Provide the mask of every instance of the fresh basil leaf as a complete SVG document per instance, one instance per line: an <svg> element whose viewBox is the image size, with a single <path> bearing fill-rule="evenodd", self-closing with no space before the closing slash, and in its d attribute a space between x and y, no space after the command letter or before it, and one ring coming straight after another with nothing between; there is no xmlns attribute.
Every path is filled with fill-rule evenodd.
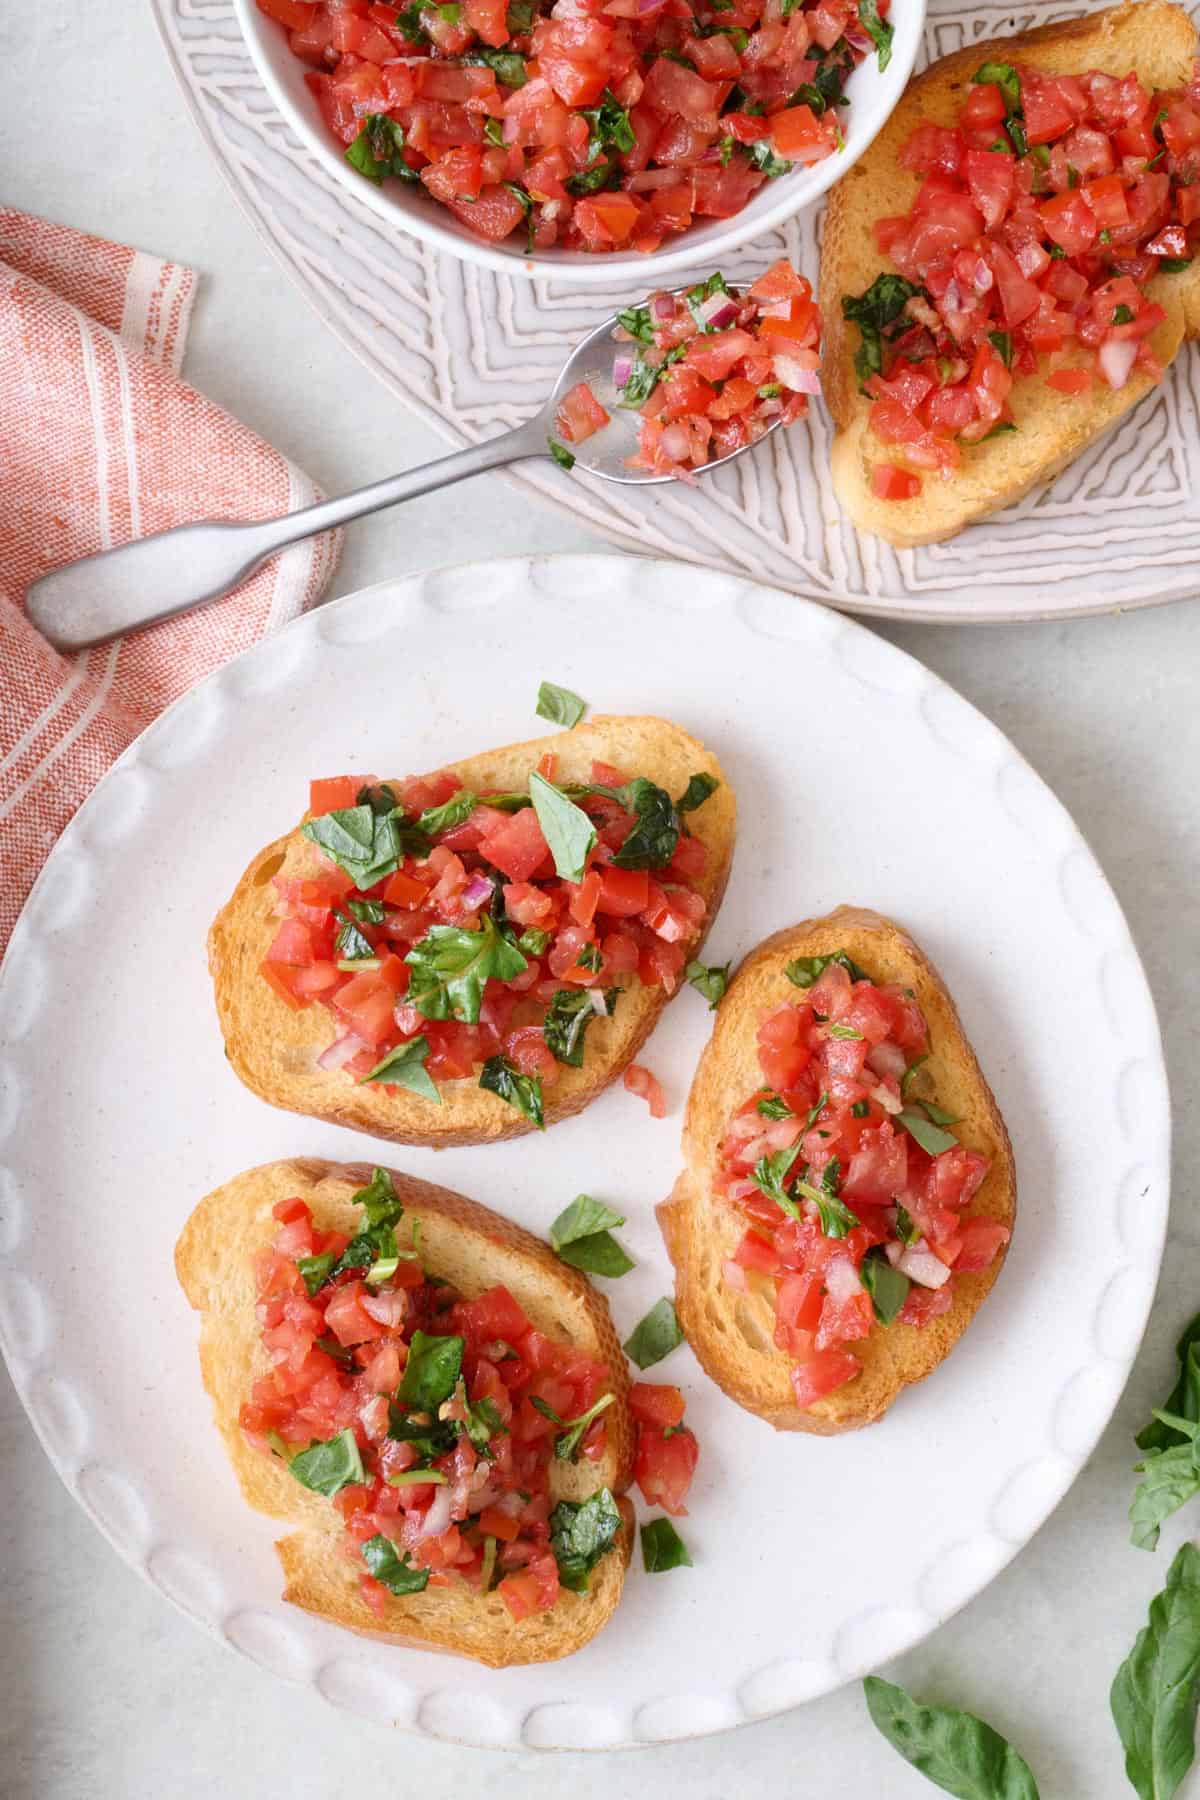
<svg viewBox="0 0 1200 1800"><path fill-rule="evenodd" d="M367 1223L373 1226L384 1224L396 1225L402 1217L403 1209L390 1172L377 1166L373 1170L371 1182L351 1196L351 1204L363 1207Z"/></svg>
<svg viewBox="0 0 1200 1800"><path fill-rule="evenodd" d="M876 1317L880 1323L886 1326L891 1324L905 1303L911 1285L909 1277L893 1267L880 1247L873 1247L864 1258L860 1270L862 1282L871 1298Z"/></svg>
<svg viewBox="0 0 1200 1800"><path fill-rule="evenodd" d="M865 383L873 374L883 374L885 342L907 328L907 305L910 299L926 292L923 288L894 273L881 273L867 290L858 296L843 295L841 303L844 318L858 325L862 343L855 357L855 366L861 383Z"/></svg>
<svg viewBox="0 0 1200 1800"><path fill-rule="evenodd" d="M365 1483L366 1477L353 1429L347 1428L329 1440L315 1443L292 1458L289 1466L292 1474L304 1487L331 1499L347 1485Z"/></svg>
<svg viewBox="0 0 1200 1800"><path fill-rule="evenodd" d="M549 782L534 771L529 780L530 798L560 878L578 883L584 878L587 857L597 842L595 827L586 813Z"/></svg>
<svg viewBox="0 0 1200 1800"><path fill-rule="evenodd" d="M912 1218L907 1209L900 1205L897 1209L896 1234L901 1243L907 1247L911 1247L918 1243L922 1235L921 1229Z"/></svg>
<svg viewBox="0 0 1200 1800"><path fill-rule="evenodd" d="M854 1028L835 1023L831 1023L827 1028L831 1039L850 1041L854 1040L861 1041L863 1034Z"/></svg>
<svg viewBox="0 0 1200 1800"><path fill-rule="evenodd" d="M1011 333L996 330L988 333L989 340L1008 369L1012 367L1013 348Z"/></svg>
<svg viewBox="0 0 1200 1800"><path fill-rule="evenodd" d="M715 1010L726 991L729 979L730 963L720 966L708 966L694 959L685 966L686 980L708 1001L710 1010Z"/></svg>
<svg viewBox="0 0 1200 1800"><path fill-rule="evenodd" d="M602 955L598 945L590 941L582 946L577 957L575 966L592 973L598 972L602 965Z"/></svg>
<svg viewBox="0 0 1200 1800"><path fill-rule="evenodd" d="M613 866L624 869L654 869L666 866L675 854L682 827L680 816L668 793L644 777L637 777L618 791L617 796L625 807L636 815L636 823L613 858Z"/></svg>
<svg viewBox="0 0 1200 1800"><path fill-rule="evenodd" d="M464 64L488 66L495 74L499 82L512 89L518 89L524 86L528 78L525 58L518 53L508 50L487 47L477 43L468 54L461 59Z"/></svg>
<svg viewBox="0 0 1200 1800"><path fill-rule="evenodd" d="M929 1155L936 1156L956 1146L959 1141L951 1134L913 1110L907 1108L895 1115L895 1123L901 1125Z"/></svg>
<svg viewBox="0 0 1200 1800"><path fill-rule="evenodd" d="M382 901L365 899L351 896L346 903L353 917L361 923L382 924L386 916L386 907Z"/></svg>
<svg viewBox="0 0 1200 1800"><path fill-rule="evenodd" d="M402 126L385 114L368 114L364 119L357 136L345 151L345 158L358 172L376 185L381 185L385 177L390 175L411 183L419 179L417 172L408 165L403 154L405 140Z"/></svg>
<svg viewBox="0 0 1200 1800"><path fill-rule="evenodd" d="M554 683L543 680L538 689L536 715L568 729L573 728L583 717L587 709L587 703L576 693Z"/></svg>
<svg viewBox="0 0 1200 1800"><path fill-rule="evenodd" d="M423 1034L394 1048L362 1079L362 1084L377 1082L406 1089L438 1105L442 1103L439 1089L424 1067L430 1048L428 1040Z"/></svg>
<svg viewBox="0 0 1200 1800"><path fill-rule="evenodd" d="M547 439L549 453L553 461L565 470L571 470L575 465L576 457L568 449L557 440L551 437ZM525 198L532 205L530 198L526 193ZM512 184L504 184L511 188Z"/></svg>
<svg viewBox="0 0 1200 1800"><path fill-rule="evenodd" d="M770 180L790 173L794 166L793 162L779 157L774 151L768 139L760 139L742 147L752 163L763 171Z"/></svg>
<svg viewBox="0 0 1200 1800"><path fill-rule="evenodd" d="M881 18L875 0L858 0L858 10L860 22L876 46L878 67L881 73L887 68L891 60L894 29L891 24Z"/></svg>
<svg viewBox="0 0 1200 1800"><path fill-rule="evenodd" d="M1188 1420L1200 1420L1200 1313L1187 1324L1176 1346L1176 1354L1180 1365L1179 1376L1163 1410ZM1157 1416L1136 1435L1137 1447L1145 1451L1164 1449L1183 1441L1178 1433L1167 1428Z"/></svg>
<svg viewBox="0 0 1200 1800"><path fill-rule="evenodd" d="M1193 1762L1197 1697L1200 1692L1200 1553L1193 1544L1184 1542L1170 1566L1164 1587L1151 1603L1148 1621L1114 1679L1110 1696L1112 1715L1125 1752L1125 1768L1129 1781L1142 1800L1171 1800Z"/></svg>
<svg viewBox="0 0 1200 1800"><path fill-rule="evenodd" d="M357 961L376 958L375 947L360 929L354 918L339 909L335 909L335 917L341 923L335 939L335 947L339 958L348 961Z"/></svg>
<svg viewBox="0 0 1200 1800"><path fill-rule="evenodd" d="M665 364L656 366L648 363L639 350L634 358L629 376L618 390L618 401L621 406L639 410L649 398L665 369Z"/></svg>
<svg viewBox="0 0 1200 1800"><path fill-rule="evenodd" d="M486 1454L492 1437L507 1435L507 1429L504 1425L496 1402L490 1398L486 1397L468 1405L467 1435L473 1447L480 1453Z"/></svg>
<svg viewBox="0 0 1200 1800"><path fill-rule="evenodd" d="M391 1403L389 1407L389 1420L388 1437L395 1441L410 1443L422 1461L429 1461L447 1454L455 1448L460 1433L457 1422L437 1420L414 1420L408 1410Z"/></svg>
<svg viewBox="0 0 1200 1800"><path fill-rule="evenodd" d="M829 1092L822 1092L810 1110L805 1119L804 1128L805 1133L811 1130L816 1123L829 1100Z"/></svg>
<svg viewBox="0 0 1200 1800"><path fill-rule="evenodd" d="M1166 272L1171 273L1180 272L1190 267L1194 259L1189 257L1162 257L1158 265L1158 272Z"/></svg>
<svg viewBox="0 0 1200 1800"><path fill-rule="evenodd" d="M585 1273L616 1279L633 1269L636 1264L606 1229L575 1240L556 1251L560 1260Z"/></svg>
<svg viewBox="0 0 1200 1800"><path fill-rule="evenodd" d="M1129 1512L1132 1545L1152 1552L1157 1548L1161 1524L1200 1492L1200 1469L1195 1438L1198 1427L1192 1423L1189 1438L1162 1449L1149 1452L1134 1468L1144 1476L1134 1493ZM1155 1419L1169 1429L1178 1430L1181 1422L1186 1432L1188 1421L1178 1422L1175 1415L1155 1413Z"/></svg>
<svg viewBox="0 0 1200 1800"><path fill-rule="evenodd" d="M484 119L483 128L484 138L486 142L498 148L505 148L505 143L503 123L499 118L488 117Z"/></svg>
<svg viewBox="0 0 1200 1800"><path fill-rule="evenodd" d="M686 291L684 298L694 321L702 333L709 333L715 329L704 316L702 309L704 302L717 293L728 295L730 291L724 277L719 271L715 271L710 277Z"/></svg>
<svg viewBox="0 0 1200 1800"><path fill-rule="evenodd" d="M625 1218L589 1195L580 1193L556 1218L550 1226L547 1235L552 1248L558 1253L565 1246L596 1233L625 1225Z"/></svg>
<svg viewBox="0 0 1200 1800"><path fill-rule="evenodd" d="M683 1566L692 1567L692 1558L670 1519L660 1517L643 1524L640 1528L644 1567L647 1573L664 1572Z"/></svg>
<svg viewBox="0 0 1200 1800"><path fill-rule="evenodd" d="M908 1098L909 1089L918 1070L928 1059L930 1053L926 1052L916 1058L905 1070L900 1081L900 1087L901 1099Z"/></svg>
<svg viewBox="0 0 1200 1800"><path fill-rule="evenodd" d="M544 1113L541 1077L524 1075L503 1055L495 1055L485 1060L479 1078L479 1086L492 1093L516 1108L540 1130L544 1129Z"/></svg>
<svg viewBox="0 0 1200 1800"><path fill-rule="evenodd" d="M344 1346L335 1338L331 1336L324 1336L315 1339L315 1347L341 1365L354 1365L354 1358L351 1350Z"/></svg>
<svg viewBox="0 0 1200 1800"><path fill-rule="evenodd" d="M707 801L720 785L717 779L706 773L696 773L691 776L683 793L675 803L677 812L681 814L696 810Z"/></svg>
<svg viewBox="0 0 1200 1800"><path fill-rule="evenodd" d="M587 160L592 161L603 149L612 148L621 153L632 151L636 145L636 139L628 113L606 87L600 107L580 109L584 118L588 120L590 129Z"/></svg>
<svg viewBox="0 0 1200 1800"><path fill-rule="evenodd" d="M616 315L617 322L634 340L647 347L654 343L654 334L648 306L640 306L619 311Z"/></svg>
<svg viewBox="0 0 1200 1800"><path fill-rule="evenodd" d="M380 811L361 799L355 807L336 810L305 821L300 832L350 875L360 890L365 890L396 870L407 853L423 853L429 842L407 818L399 806Z"/></svg>
<svg viewBox="0 0 1200 1800"><path fill-rule="evenodd" d="M860 1118L868 1117L870 1112L870 1105L868 1101L864 1099L853 1103L851 1110L852 1116Z"/></svg>
<svg viewBox="0 0 1200 1800"><path fill-rule="evenodd" d="M790 1172L800 1153L800 1146L798 1142L770 1155L765 1155L755 1164L752 1174L752 1179L762 1192L772 1199L791 1217L797 1219L802 1218L802 1211L795 1199L790 1196L787 1190L790 1178Z"/></svg>
<svg viewBox="0 0 1200 1800"><path fill-rule="evenodd" d="M382 1534L377 1534L364 1542L361 1547L362 1555L371 1575L395 1595L402 1596L424 1591L429 1581L429 1569L413 1567L407 1552L401 1555L392 1541Z"/></svg>
<svg viewBox="0 0 1200 1800"><path fill-rule="evenodd" d="M949 1708L920 1705L902 1689L872 1675L863 1684L869 1714L877 1729L907 1762L937 1786L961 1800L1040 1800L1037 1785L1025 1761L999 1733L975 1715Z"/></svg>
<svg viewBox="0 0 1200 1800"><path fill-rule="evenodd" d="M528 968L527 959L510 940L500 933L491 915L484 913L478 931L450 925L435 925L404 957L413 972L406 998L426 1018L437 1020L456 1019L467 1024L477 1024L488 978L508 982Z"/></svg>
<svg viewBox="0 0 1200 1800"><path fill-rule="evenodd" d="M666 1358L684 1339L673 1302L668 1296L657 1302L639 1322L623 1345L624 1352L640 1369L645 1370Z"/></svg>
<svg viewBox="0 0 1200 1800"><path fill-rule="evenodd" d="M787 964L785 971L788 980L801 989L807 989L812 986L827 967L834 962L847 969L852 982L871 979L845 952L840 950L829 955L797 958Z"/></svg>
<svg viewBox="0 0 1200 1800"><path fill-rule="evenodd" d="M616 1395L610 1392L604 1395L584 1413L566 1421L538 1395L530 1395L530 1404L540 1413L562 1429L555 1443L554 1452L556 1460L576 1462L583 1437L594 1420L615 1403Z"/></svg>
<svg viewBox="0 0 1200 1800"><path fill-rule="evenodd" d="M421 22L420 16L422 7L419 0L413 0L412 4L397 12L396 25L408 42L415 44L427 44L430 40L428 34Z"/></svg>
<svg viewBox="0 0 1200 1800"><path fill-rule="evenodd" d="M418 828L432 840L461 825L468 820L478 803L478 796L469 790L461 789L441 806L425 810L418 819Z"/></svg>
<svg viewBox="0 0 1200 1800"><path fill-rule="evenodd" d="M614 160L603 158L584 170L568 177L564 184L570 193L576 196L584 196L614 188L619 184L622 173L621 165Z"/></svg>
<svg viewBox="0 0 1200 1800"><path fill-rule="evenodd" d="M398 1403L415 1411L434 1413L443 1402L450 1398L460 1377L465 1341L461 1336L429 1336L418 1328L413 1334L397 1397Z"/></svg>
<svg viewBox="0 0 1200 1800"><path fill-rule="evenodd" d="M779 1094L773 1093L760 1099L757 1104L756 1111L760 1116L774 1120L779 1120L793 1115L791 1107L787 1103Z"/></svg>
<svg viewBox="0 0 1200 1800"><path fill-rule="evenodd" d="M820 1189L803 1179L796 1184L798 1192L818 1205L821 1232L828 1238L839 1239L846 1237L860 1222L859 1218L839 1197L837 1190L840 1167L838 1159L833 1157L822 1173Z"/></svg>
<svg viewBox="0 0 1200 1800"><path fill-rule="evenodd" d="M313 1297L325 1283L331 1273L335 1259L333 1251L320 1254L298 1258L296 1265L304 1281L309 1297Z"/></svg>
<svg viewBox="0 0 1200 1800"><path fill-rule="evenodd" d="M612 1547L621 1524L621 1514L608 1488L602 1488L581 1503L561 1500L550 1515L550 1546L558 1565L560 1585L573 1591L583 1593L588 1591L590 1574L603 1555Z"/></svg>
<svg viewBox="0 0 1200 1800"><path fill-rule="evenodd" d="M1001 90L1009 113L1019 113L1021 109L1020 81L1016 70L1011 64L995 61L984 62L972 77L972 83L980 85L997 85Z"/></svg>
<svg viewBox="0 0 1200 1800"><path fill-rule="evenodd" d="M554 995L543 1020L543 1033L547 1045L557 1060L565 1065L578 1068L583 1066L586 1030L599 1017L591 1001L589 989L559 989Z"/></svg>

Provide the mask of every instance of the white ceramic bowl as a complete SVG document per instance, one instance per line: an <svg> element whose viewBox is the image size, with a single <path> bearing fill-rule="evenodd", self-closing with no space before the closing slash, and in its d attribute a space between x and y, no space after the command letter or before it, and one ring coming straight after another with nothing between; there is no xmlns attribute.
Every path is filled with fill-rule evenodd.
<svg viewBox="0 0 1200 1800"><path fill-rule="evenodd" d="M842 151L813 166L765 183L736 217L696 227L667 241L670 246L649 256L637 253L593 253L553 249L528 256L521 250L519 238L499 244L487 243L471 234L426 193L391 179L380 189L356 173L325 126L315 100L304 83L305 65L289 51L286 31L259 11L254 0L234 0L239 23L260 75L288 123L324 168L386 223L466 261L516 276L549 277L581 285L628 286L631 291L655 286L667 272L709 264L772 230L825 192L862 155L889 117L909 78L921 40L927 0L894 0L892 16L895 31L889 68L880 73L874 52L863 61L848 83L849 107L841 114L846 140Z"/></svg>

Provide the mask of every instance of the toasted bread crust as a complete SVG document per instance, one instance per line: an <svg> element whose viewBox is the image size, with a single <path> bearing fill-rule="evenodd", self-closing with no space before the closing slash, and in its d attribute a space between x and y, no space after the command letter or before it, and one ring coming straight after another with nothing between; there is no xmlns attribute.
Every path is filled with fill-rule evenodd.
<svg viewBox="0 0 1200 1800"><path fill-rule="evenodd" d="M191 1306L202 1314L199 1349L202 1377L243 1494L253 1507L296 1528L275 1545L287 1580L283 1598L331 1622L382 1641L442 1650L497 1667L557 1659L579 1648L603 1626L617 1605L632 1547L632 1508L619 1499L624 1521L614 1552L601 1559L587 1596L563 1591L554 1607L517 1625L495 1592L485 1597L456 1586L388 1600L383 1620L364 1602L358 1584L359 1571L344 1554L341 1517L328 1500L303 1488L279 1462L248 1445L237 1421L254 1379L268 1370L255 1311L254 1252L269 1243L277 1227L270 1210L281 1199L301 1197L322 1229L353 1229L361 1216L350 1197L371 1179L370 1166L294 1158L246 1171L199 1202L175 1246L176 1273ZM426 1261L469 1297L499 1282L507 1286L537 1328L560 1341L573 1342L608 1365L618 1403L608 1410L608 1443L603 1457L592 1463L551 1465L552 1496L580 1500L605 1484L619 1497L631 1479L634 1445L626 1363L606 1305L584 1276L563 1264L541 1240L484 1206L434 1184L392 1172L407 1219L421 1222L421 1247Z"/></svg>
<svg viewBox="0 0 1200 1800"><path fill-rule="evenodd" d="M479 1086L475 1077L441 1084L441 1107L406 1091L359 1084L341 1071L322 1072L315 1060L337 1035L332 1015L318 1003L293 1012L258 974L278 924L273 876L310 877L329 865L297 829L266 847L250 864L211 927L207 952L228 1062L246 1085L267 1102L398 1142L442 1146L491 1142L522 1134L534 1128L514 1107ZM736 833L736 802L718 762L697 739L673 724L651 717L596 717L567 732L441 765L477 791L498 791L521 786L546 752L555 755L561 780L588 780L594 759L647 776L677 795L693 773L709 773L721 784L707 802L688 816L689 829L708 848L708 866L696 885L707 904L706 927L713 919L726 886ZM589 1028L583 1068L562 1067L556 1082L544 1090L546 1125L578 1112L624 1071L651 1032L668 997L662 990L645 988L634 976L612 1018L598 1018Z"/></svg>
<svg viewBox="0 0 1200 1800"><path fill-rule="evenodd" d="M860 393L854 363L859 331L842 317L842 296L863 292L889 263L874 245L874 220L908 211L920 179L899 164L899 151L918 124L954 125L974 73L988 59L1024 63L1053 74L1079 73L1095 68L1118 76L1135 70L1152 90L1182 85L1190 76L1197 34L1185 11L1165 0L1136 1L1005 38L977 43L941 59L911 81L897 108L870 148L829 195L822 248L820 299L825 325L822 388L838 428L831 454L835 491L855 524L902 548L938 541L1019 499L1057 474L1156 385L1144 371L1136 371L1120 391L1097 382L1089 395L1067 396L1045 386L1043 371L1016 380L1011 396L1018 431L963 448L963 463L946 482L927 474L920 495L909 501L882 501L871 494L871 468L895 457L867 428L870 399ZM1200 265L1199 261L1185 272L1157 276L1146 289L1168 314L1149 342L1164 368L1188 338L1200 334Z"/></svg>
<svg viewBox="0 0 1200 1800"><path fill-rule="evenodd" d="M721 1269L741 1238L745 1220L712 1194L718 1151L732 1113L761 1083L755 1032L763 1014L797 994L783 971L794 957L827 954L842 948L877 981L912 987L930 1028L931 1054L923 1068L924 1090L961 1119L954 1132L965 1146L989 1156L992 1166L972 1204L972 1213L1013 1226L1016 1212L1015 1168L1007 1130L965 1034L950 994L937 971L902 927L867 909L843 906L823 918L809 920L768 937L741 965L718 1009L714 1031L701 1059L688 1101L683 1136L685 1167L669 1200L658 1208L658 1217L676 1272L677 1316L708 1375L737 1403L780 1429L827 1435L859 1428L881 1418L903 1388L927 1377L954 1347L996 1279L1003 1254L987 1270L956 1276L953 1308L921 1329L896 1323L853 1347L863 1363L863 1374L802 1412L795 1404L786 1354L774 1348L772 1306L759 1296L733 1294L722 1284Z"/></svg>

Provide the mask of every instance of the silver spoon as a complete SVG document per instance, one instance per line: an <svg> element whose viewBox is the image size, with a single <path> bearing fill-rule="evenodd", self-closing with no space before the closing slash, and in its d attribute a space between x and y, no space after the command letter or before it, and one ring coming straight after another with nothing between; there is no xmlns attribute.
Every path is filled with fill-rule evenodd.
<svg viewBox="0 0 1200 1800"><path fill-rule="evenodd" d="M473 475L525 459L551 456L550 439L560 437L554 418L561 398L578 382L587 382L611 416L611 423L573 450L577 466L603 479L635 486L674 479L625 466L636 447L639 413L619 405L611 374L618 346L612 338L615 314L593 330L569 356L544 407L527 423L483 443L352 492L273 519L239 523L211 520L175 527L57 568L31 585L27 593L27 615L44 637L61 650L80 650L220 598L245 580L259 565L292 544L404 500L431 492ZM696 473L717 469L743 453L742 448L711 462Z"/></svg>

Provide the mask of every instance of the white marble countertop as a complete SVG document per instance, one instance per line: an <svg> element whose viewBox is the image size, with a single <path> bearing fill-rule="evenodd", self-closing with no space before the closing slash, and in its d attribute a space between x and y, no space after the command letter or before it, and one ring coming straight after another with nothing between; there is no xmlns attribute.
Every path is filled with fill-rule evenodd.
<svg viewBox="0 0 1200 1800"><path fill-rule="evenodd" d="M1200 811L1195 800L1200 760L1200 610L1189 604L1059 626L879 628L962 690L1009 734L1070 807L1116 887L1147 965L1164 1031L1176 1111L1176 1194L1164 1273L1147 1341L1114 1421L1075 1488L1033 1542L982 1596L889 1672L920 1696L976 1709L1017 1742L1038 1774L1043 1800L1106 1800L1129 1794L1106 1694L1187 1525L1200 1529L1196 1507L1169 1526L1155 1558L1127 1547L1132 1432L1170 1385L1174 1335L1200 1304L1200 1234L1193 1186L1200 1127L1190 1096L1200 1072ZM708 1741L597 1757L487 1754L388 1733L318 1703L215 1644L123 1567L60 1486L7 1382L0 1374L0 1564L0 1787L9 1800L199 1800L216 1792L310 1800L344 1794L544 1800L568 1788L580 1800L652 1794L655 1800L739 1800L742 1795L921 1797L936 1791L897 1760L869 1725L857 1686L779 1719ZM192 128L144 5L86 7L55 0L39 8L0 7L0 160L3 200L189 263L203 273L186 366L189 378L285 451L331 493L443 450L325 330L251 231ZM397 572L471 555L606 547L553 509L539 510L491 476L354 526L333 592L346 592Z"/></svg>

